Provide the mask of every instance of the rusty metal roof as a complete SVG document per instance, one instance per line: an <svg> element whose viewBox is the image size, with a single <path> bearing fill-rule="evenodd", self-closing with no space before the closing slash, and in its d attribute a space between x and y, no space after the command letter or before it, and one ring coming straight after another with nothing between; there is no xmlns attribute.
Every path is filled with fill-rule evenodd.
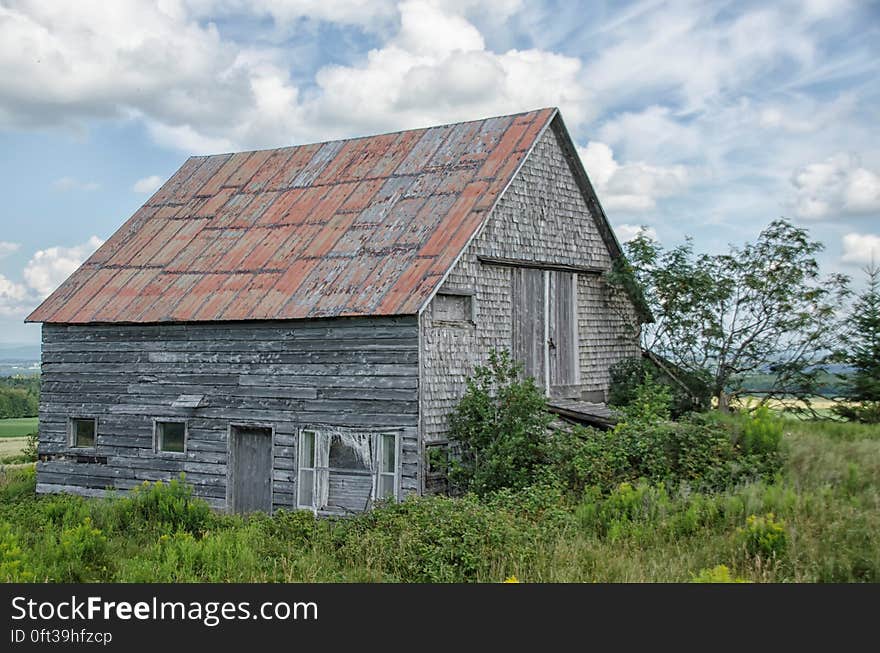
<svg viewBox="0 0 880 653"><path fill-rule="evenodd" d="M556 111L545 109L514 115L380 135L277 149L190 158L132 217L26 319L31 322L72 323L249 320L409 314L418 313L481 224Z"/></svg>

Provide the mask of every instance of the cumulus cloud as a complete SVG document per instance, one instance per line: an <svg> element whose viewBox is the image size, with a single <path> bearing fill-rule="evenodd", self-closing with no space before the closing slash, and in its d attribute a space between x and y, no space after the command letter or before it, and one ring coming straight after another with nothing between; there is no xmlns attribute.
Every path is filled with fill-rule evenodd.
<svg viewBox="0 0 880 653"><path fill-rule="evenodd" d="M27 286L31 289L41 298L48 296L54 289L79 267L81 263L104 242L96 236L92 236L87 242L71 247L56 246L37 251L25 266L23 273L23 277Z"/></svg>
<svg viewBox="0 0 880 653"><path fill-rule="evenodd" d="M617 237L620 242L627 242L633 239L642 232L648 238L655 241L659 239L655 228L644 225L639 225L624 223L614 227L614 231Z"/></svg>
<svg viewBox="0 0 880 653"><path fill-rule="evenodd" d="M581 60L538 49L491 51L468 15L511 14L521 3L503 0L486 7L476 1L462 0L450 3L421 0L375 6L358 0L283 2L263 0L254 5L233 0L152 3L140 0L108 3L43 4L12 0L0 7L0 127L83 125L96 118L121 117L142 120L158 143L196 154L286 144L418 126L555 105L561 106L573 126L592 116L590 96L581 80ZM289 52L269 45L244 45L222 38L214 23L202 19L212 10L220 15L244 12L290 22L302 17L371 26L371 15L392 16L384 43L350 65L326 65L317 71L306 94L291 80Z"/></svg>
<svg viewBox="0 0 880 653"><path fill-rule="evenodd" d="M797 215L803 219L816 220L843 215L880 214L880 174L862 166L857 156L849 154L837 154L821 162L810 164L799 169L792 175L791 180L795 195L792 204Z"/></svg>
<svg viewBox="0 0 880 653"><path fill-rule="evenodd" d="M0 241L0 258L3 258L17 251L20 247L20 243L16 243L5 241Z"/></svg>
<svg viewBox="0 0 880 653"><path fill-rule="evenodd" d="M843 250L842 261L846 263L859 264L868 264L880 262L880 236L871 234L848 233L843 236L842 240Z"/></svg>
<svg viewBox="0 0 880 653"><path fill-rule="evenodd" d="M152 193L162 185L163 179L156 175L152 175L138 180L133 184L132 189L134 192L146 194Z"/></svg>
<svg viewBox="0 0 880 653"><path fill-rule="evenodd" d="M657 199L674 195L684 191L687 185L687 169L683 166L656 166L641 162L622 164L615 160L613 149L601 141L591 141L584 147L579 147L578 152L603 206L607 210L617 210L623 212L640 212L655 209Z"/></svg>
<svg viewBox="0 0 880 653"><path fill-rule="evenodd" d="M8 317L19 316L27 310L29 293L28 288L24 285L13 282L0 273L0 316Z"/></svg>
<svg viewBox="0 0 880 653"><path fill-rule="evenodd" d="M58 179L53 182L52 186L54 190L62 192L69 191L94 191L100 188L100 184L92 181L84 182L72 177L66 176Z"/></svg>

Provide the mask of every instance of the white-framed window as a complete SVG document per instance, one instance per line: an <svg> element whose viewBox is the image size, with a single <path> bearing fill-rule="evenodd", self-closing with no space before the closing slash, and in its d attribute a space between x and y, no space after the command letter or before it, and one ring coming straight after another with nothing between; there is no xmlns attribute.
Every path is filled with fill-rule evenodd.
<svg viewBox="0 0 880 653"><path fill-rule="evenodd" d="M299 448L298 475L298 496L297 503L299 507L315 509L316 505L315 499L317 442L318 436L314 430L302 430L300 434Z"/></svg>
<svg viewBox="0 0 880 653"><path fill-rule="evenodd" d="M377 489L375 498L382 499L397 499L398 477L398 434L383 433L378 435Z"/></svg>
<svg viewBox="0 0 880 653"><path fill-rule="evenodd" d="M154 422L154 451L158 453L181 454L185 454L186 450L187 436L188 429L186 421L182 420L174 420L156 419Z"/></svg>
<svg viewBox="0 0 880 653"><path fill-rule="evenodd" d="M85 448L92 449L96 448L97 440L97 418L74 417L69 419L68 424L68 441L70 446L76 448Z"/></svg>
<svg viewBox="0 0 880 653"><path fill-rule="evenodd" d="M297 501L299 507L317 511L342 512L356 512L365 510L377 499L394 499L398 498L399 476L399 435L395 433L365 433L336 428L308 428L300 431L298 458L298 478Z"/></svg>

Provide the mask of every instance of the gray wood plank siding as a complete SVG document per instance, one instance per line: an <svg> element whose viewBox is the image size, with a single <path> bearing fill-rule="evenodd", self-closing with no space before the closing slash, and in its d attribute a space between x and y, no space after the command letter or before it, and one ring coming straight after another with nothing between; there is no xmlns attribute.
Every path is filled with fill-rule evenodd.
<svg viewBox="0 0 880 653"><path fill-rule="evenodd" d="M298 429L310 426L401 433L400 495L419 491L418 394L418 324L415 317L345 318L288 322L138 325L43 325L42 382L39 453L46 460L37 464L38 492L71 491L88 495L101 494L106 487L126 489L148 480L171 479L184 471L198 494L217 507L226 507L229 426L233 424L271 425L275 429L272 468L273 506L289 508L296 506ZM188 431L186 453L173 455L154 452L153 419L165 417L186 418ZM96 447L90 450L72 449L67 442L68 417L96 417L98 422ZM180 395L204 395L198 408L171 407Z"/></svg>
<svg viewBox="0 0 880 653"><path fill-rule="evenodd" d="M559 382L575 376L579 390L593 397L607 392L609 366L621 358L639 355L638 335L630 329L636 312L627 300L612 301L601 276L588 270L610 270L611 257L568 163L554 125L544 133L497 205L489 221L465 251L440 290L454 292L466 291L474 293L473 323L452 324L438 319L431 303L421 314L421 409L422 431L425 442L442 441L448 432L448 416L465 389L465 380L477 363L484 361L491 348L511 348L513 339L523 337L526 330L536 330L522 324L512 305L514 278L521 268L481 263L480 257L502 260L545 262L585 269L576 273L577 311L577 371L557 364L550 371ZM551 316L562 329L561 322L572 316L557 314Z"/></svg>

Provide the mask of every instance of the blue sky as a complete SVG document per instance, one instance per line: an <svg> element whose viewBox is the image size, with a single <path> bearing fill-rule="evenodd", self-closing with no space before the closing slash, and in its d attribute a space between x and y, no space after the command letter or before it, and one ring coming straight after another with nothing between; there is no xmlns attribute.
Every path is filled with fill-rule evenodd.
<svg viewBox="0 0 880 653"><path fill-rule="evenodd" d="M559 105L604 207L622 241L644 224L667 246L692 236L698 249L712 251L755 237L766 223L782 215L806 227L825 244L823 269L856 275L873 254L880 258L880 2L815 0L804 2L529 2L525 0L285 0L44 1L0 0L0 216L0 343L35 343L40 327L22 325L23 317L148 198L150 193L190 155L297 144Z"/></svg>

